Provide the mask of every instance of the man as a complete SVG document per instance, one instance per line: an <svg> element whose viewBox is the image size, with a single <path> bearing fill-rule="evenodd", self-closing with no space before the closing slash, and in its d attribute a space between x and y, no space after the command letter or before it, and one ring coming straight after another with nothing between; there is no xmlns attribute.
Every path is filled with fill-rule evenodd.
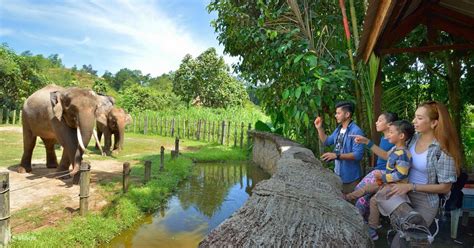
<svg viewBox="0 0 474 248"><path fill-rule="evenodd" d="M339 125L332 134L328 137L325 132L322 126L322 120L319 116L315 119L314 124L318 132L319 137L324 146L335 145L333 152L327 152L321 155L321 159L326 162L335 160L335 166L334 170L336 174L340 176L343 183L343 193L346 194L352 192L362 176L361 173L360 160L363 158L364 144L357 144L352 137L352 135L364 135L362 131L352 120L354 109L354 103L347 101L336 103L336 112L335 117Z"/></svg>

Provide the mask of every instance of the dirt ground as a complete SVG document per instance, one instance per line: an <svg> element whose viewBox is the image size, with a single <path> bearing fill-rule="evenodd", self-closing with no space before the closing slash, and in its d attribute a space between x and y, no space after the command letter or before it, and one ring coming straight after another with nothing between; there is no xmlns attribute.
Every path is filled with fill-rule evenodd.
<svg viewBox="0 0 474 248"><path fill-rule="evenodd" d="M46 159L41 160L33 160L32 165L33 169L31 173L27 173L21 174L17 172L17 166L13 166L6 168L0 168L0 172L8 172L10 183L10 199L11 221L12 233L16 234L30 230L38 229L53 225L79 214L79 185L73 185L72 178L62 179L60 177L67 173L59 173L54 169L46 168ZM91 179L89 203L89 210L95 212L99 211L108 204L107 196L112 194L99 189L97 184L103 182L111 181L113 178L120 179L123 168L123 163L115 160L91 160L86 153L84 160L89 161L91 165ZM21 127L0 127L0 131L16 131L21 132ZM132 161L131 164L137 163Z"/></svg>
<svg viewBox="0 0 474 248"><path fill-rule="evenodd" d="M79 185L74 185L71 178L64 179L58 178L65 174L56 172L56 169L50 169L45 167L45 161L39 161L37 160L33 162L33 169L31 173L27 173L21 174L16 172L16 166L0 169L0 171L8 171L10 176L10 194L11 224L13 234L53 225L67 219L79 214ZM89 203L89 211L98 211L105 207L108 203L106 199L108 193L98 189L97 184L121 176L123 167L122 163L114 160L88 160L87 157L83 158L91 163L91 179Z"/></svg>

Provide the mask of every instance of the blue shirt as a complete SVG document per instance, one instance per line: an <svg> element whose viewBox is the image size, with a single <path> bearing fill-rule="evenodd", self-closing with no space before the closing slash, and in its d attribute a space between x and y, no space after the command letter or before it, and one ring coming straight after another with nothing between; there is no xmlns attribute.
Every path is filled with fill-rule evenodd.
<svg viewBox="0 0 474 248"><path fill-rule="evenodd" d="M385 151L389 151L394 145L389 142L388 141L383 135L380 140L379 147ZM387 160L385 160L382 158L378 157L377 160L375 167L375 169L380 170L385 170L386 168Z"/></svg>
<svg viewBox="0 0 474 248"><path fill-rule="evenodd" d="M348 126L343 139L343 143L342 147L341 154L352 153L354 154L355 160L340 160L340 176L343 183L349 183L353 182L357 180L361 177L361 173L360 160L362 159L364 150L364 144L358 144L355 142L353 137L349 137L349 135L360 135L364 136L363 131L352 121ZM338 135L341 128L340 124L331 135L327 137L327 138L323 145L327 146L334 145L336 141Z"/></svg>

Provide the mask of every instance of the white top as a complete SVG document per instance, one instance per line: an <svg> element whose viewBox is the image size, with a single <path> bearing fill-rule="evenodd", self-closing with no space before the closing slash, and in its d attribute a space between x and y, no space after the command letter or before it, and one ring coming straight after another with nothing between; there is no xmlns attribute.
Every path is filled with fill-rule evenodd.
<svg viewBox="0 0 474 248"><path fill-rule="evenodd" d="M427 157L428 149L426 150L422 153L416 153L415 149L416 145L416 141L415 143L413 143L409 150L412 156L412 161L413 163L411 168L409 172L409 181L410 183L421 184L427 184L428 182L427 161Z"/></svg>
<svg viewBox="0 0 474 248"><path fill-rule="evenodd" d="M346 132L347 128L341 128L340 132L339 133L338 137L336 137L336 146L338 146L338 144L337 144L340 138L340 146L339 148L335 148L339 150L339 152L340 154L342 150L342 146L344 143L343 139ZM340 171L341 161L337 159L335 161L335 166L334 170L335 174L340 176Z"/></svg>

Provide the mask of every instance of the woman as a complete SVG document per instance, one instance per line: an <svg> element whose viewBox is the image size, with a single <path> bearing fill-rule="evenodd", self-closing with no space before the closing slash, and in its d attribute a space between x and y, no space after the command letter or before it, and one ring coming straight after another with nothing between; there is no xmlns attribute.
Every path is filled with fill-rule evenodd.
<svg viewBox="0 0 474 248"><path fill-rule="evenodd" d="M412 203L413 208L422 215L428 225L431 225L437 213L439 205L439 198L438 194L446 194L450 192L451 184L455 182L460 171L460 160L461 160L459 140L446 107L441 103L434 101L429 101L421 104L416 111L413 123L416 131L418 132L408 146L413 159L413 164L409 176L409 183L405 184L395 184L391 185L391 191L390 195L402 195L407 193Z"/></svg>
<svg viewBox="0 0 474 248"><path fill-rule="evenodd" d="M377 132L382 132L383 136L381 137L379 145L382 149L386 151L390 150L393 146L393 144L389 143L387 139L389 130L389 124L399 119L398 118L397 114L390 112L383 112L378 118L376 122L376 128ZM368 220L370 205L370 199L373 194L367 194L362 197L358 198L355 205L359 212L363 217L365 221L369 221ZM355 188L355 190L362 188L366 185L375 183L375 178L373 172L367 174ZM387 161L380 157L378 157L374 170L385 170ZM373 240L377 240L378 238L377 232L375 230L369 229L370 236Z"/></svg>

